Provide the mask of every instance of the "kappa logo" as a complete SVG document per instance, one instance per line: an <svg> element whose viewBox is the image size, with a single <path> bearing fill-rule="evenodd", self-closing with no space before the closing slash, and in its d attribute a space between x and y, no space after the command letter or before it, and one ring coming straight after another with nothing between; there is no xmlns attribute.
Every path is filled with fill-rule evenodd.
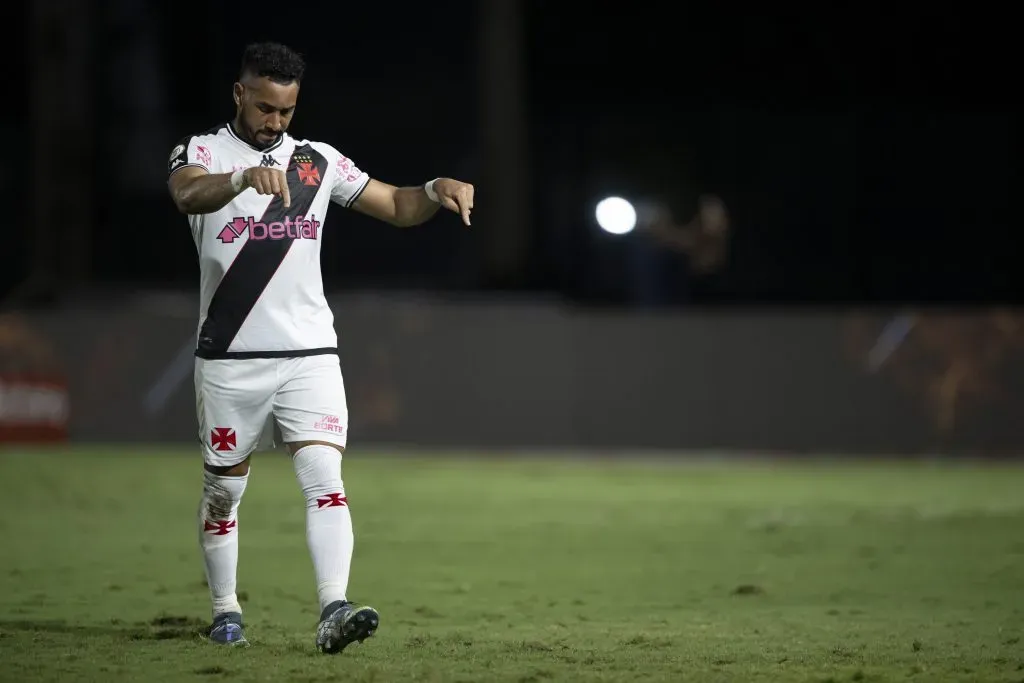
<svg viewBox="0 0 1024 683"><path fill-rule="evenodd" d="M169 170L173 171L187 161L186 154L186 146L183 144L178 144L172 151L168 160L169 166Z"/></svg>
<svg viewBox="0 0 1024 683"><path fill-rule="evenodd" d="M266 167L279 166L280 164L272 155L268 154L264 154L260 163L260 167Z"/></svg>
<svg viewBox="0 0 1024 683"><path fill-rule="evenodd" d="M304 184L310 186L318 186L321 180L319 171L314 164L312 157L301 154L297 154L293 158L297 166L297 173L300 181Z"/></svg>
<svg viewBox="0 0 1024 683"><path fill-rule="evenodd" d="M309 239L316 240L321 223L312 215L307 217L300 214L293 217L286 216L282 221L274 221L269 223L259 222L254 216L242 217L236 217L230 222L226 224L217 236L224 244L231 244L248 230L249 240L284 240Z"/></svg>

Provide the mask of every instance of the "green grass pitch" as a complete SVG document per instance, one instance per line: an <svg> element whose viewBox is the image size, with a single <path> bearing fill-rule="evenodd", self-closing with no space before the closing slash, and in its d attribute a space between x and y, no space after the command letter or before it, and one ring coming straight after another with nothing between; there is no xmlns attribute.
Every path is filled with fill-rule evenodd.
<svg viewBox="0 0 1024 683"><path fill-rule="evenodd" d="M200 474L197 452L187 449L85 449L0 453L0 681L35 682L194 682L591 681L1000 681L1024 681L1024 468L1011 465L602 461L558 458L480 459L424 454L413 457L351 449L344 466L357 537L350 597L377 606L383 619L378 635L334 658L317 654L312 643L317 611L300 494L286 455L257 454L240 516L240 586L252 648L227 650L202 642L196 633L210 618L194 522Z"/></svg>

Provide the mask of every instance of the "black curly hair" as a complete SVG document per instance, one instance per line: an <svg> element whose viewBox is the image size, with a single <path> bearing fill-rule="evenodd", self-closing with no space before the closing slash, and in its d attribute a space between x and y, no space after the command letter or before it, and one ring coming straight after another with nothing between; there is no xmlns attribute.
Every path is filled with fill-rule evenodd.
<svg viewBox="0 0 1024 683"><path fill-rule="evenodd" d="M248 74L259 77L266 77L277 83L284 84L301 81L305 70L305 63L301 55L283 44L272 42L252 43L246 47L243 54L241 68L241 78Z"/></svg>

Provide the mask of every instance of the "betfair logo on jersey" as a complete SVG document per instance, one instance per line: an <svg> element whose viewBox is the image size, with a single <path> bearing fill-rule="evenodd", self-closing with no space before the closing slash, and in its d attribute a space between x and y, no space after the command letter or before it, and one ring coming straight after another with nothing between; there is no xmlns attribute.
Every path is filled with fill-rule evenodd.
<svg viewBox="0 0 1024 683"><path fill-rule="evenodd" d="M297 173L300 181L304 184L310 186L316 186L320 183L321 179L319 171L315 165L313 160L310 156L301 154L295 154L293 159L297 167Z"/></svg>
<svg viewBox="0 0 1024 683"><path fill-rule="evenodd" d="M231 222L227 223L217 237L224 243L229 244L242 237L248 230L249 240L282 240L309 239L316 240L321 223L312 216L297 215L293 218L287 216L281 221L276 221L269 223L258 222L254 216L244 217L235 217Z"/></svg>

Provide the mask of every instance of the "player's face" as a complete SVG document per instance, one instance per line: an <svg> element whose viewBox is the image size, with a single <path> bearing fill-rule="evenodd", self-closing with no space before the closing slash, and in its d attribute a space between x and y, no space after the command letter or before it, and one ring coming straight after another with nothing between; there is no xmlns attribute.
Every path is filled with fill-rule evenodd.
<svg viewBox="0 0 1024 683"><path fill-rule="evenodd" d="M234 87L234 95L237 107L237 121L243 132L255 146L262 149L272 146L287 129L293 115L297 100L299 85L295 82L285 85L274 82L265 77L247 77L241 82L236 83Z"/></svg>

